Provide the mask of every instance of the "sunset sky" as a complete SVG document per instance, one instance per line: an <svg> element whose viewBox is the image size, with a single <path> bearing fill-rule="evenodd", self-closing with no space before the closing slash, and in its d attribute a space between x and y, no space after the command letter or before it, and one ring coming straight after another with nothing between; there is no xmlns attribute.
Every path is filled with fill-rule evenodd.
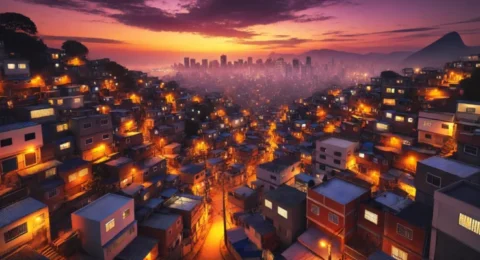
<svg viewBox="0 0 480 260"><path fill-rule="evenodd" d="M1 0L0 12L18 12L30 17L37 25L40 37L51 47L59 47L65 39L76 39L84 43L91 51L90 58L108 57L132 68L144 68L182 62L183 56L216 59L224 52L229 58L264 57L270 52L291 53L300 53L308 50L325 48L362 53L371 52L387 52L405 50L418 50L451 30L459 32L467 45L474 46L480 45L480 0L288 0Z"/></svg>

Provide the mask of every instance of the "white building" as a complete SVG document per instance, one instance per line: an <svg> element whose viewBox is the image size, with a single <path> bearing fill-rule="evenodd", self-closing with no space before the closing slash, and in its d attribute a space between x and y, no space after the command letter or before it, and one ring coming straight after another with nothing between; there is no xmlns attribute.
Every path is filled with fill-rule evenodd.
<svg viewBox="0 0 480 260"><path fill-rule="evenodd" d="M72 229L79 231L83 249L88 253L97 259L112 259L122 251L137 235L137 222L134 217L134 200L123 196L109 193L71 214L72 224Z"/></svg>
<svg viewBox="0 0 480 260"><path fill-rule="evenodd" d="M333 170L334 171L338 171L347 169L351 168L355 164L354 157L354 153L358 146L358 142L352 142L347 140L336 138L329 138L322 141L317 141L316 148L316 170L318 174L324 174L329 173Z"/></svg>
<svg viewBox="0 0 480 260"><path fill-rule="evenodd" d="M291 157L281 157L283 158L278 158L270 162L259 165L256 170L256 177L258 185L262 185L267 190L274 190L279 186L283 184L287 184L292 185L294 182L294 177L302 171L300 167L301 161L295 158Z"/></svg>
<svg viewBox="0 0 480 260"><path fill-rule="evenodd" d="M447 139L455 134L455 126L454 119L455 115L450 113L430 112L419 112L418 123L418 142L427 144L431 145L435 147L442 147Z"/></svg>

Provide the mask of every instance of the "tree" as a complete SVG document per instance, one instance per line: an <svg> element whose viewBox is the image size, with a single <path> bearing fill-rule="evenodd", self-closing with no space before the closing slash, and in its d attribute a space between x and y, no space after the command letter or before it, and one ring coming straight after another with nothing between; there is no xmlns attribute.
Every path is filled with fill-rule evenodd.
<svg viewBox="0 0 480 260"><path fill-rule="evenodd" d="M16 32L23 32L32 35L36 35L37 31L37 28L35 24L30 18L18 13L1 13L0 16L0 28L2 29L11 31Z"/></svg>
<svg viewBox="0 0 480 260"><path fill-rule="evenodd" d="M460 85L464 92L463 95L463 99L469 100L472 101L480 101L480 69L475 69L472 73L471 77L465 79L460 82Z"/></svg>
<svg viewBox="0 0 480 260"><path fill-rule="evenodd" d="M72 57L84 57L88 55L89 51L87 47L81 43L77 41L72 40L68 40L63 43L61 48L65 51L66 55Z"/></svg>

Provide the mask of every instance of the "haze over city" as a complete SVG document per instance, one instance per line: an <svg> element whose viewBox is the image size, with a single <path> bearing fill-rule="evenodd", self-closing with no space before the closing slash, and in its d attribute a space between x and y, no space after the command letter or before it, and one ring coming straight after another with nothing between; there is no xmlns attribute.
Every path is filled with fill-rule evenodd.
<svg viewBox="0 0 480 260"><path fill-rule="evenodd" d="M184 56L194 56L198 58L218 59L220 52L234 59L250 56L264 58L272 52L280 53L297 54L316 49L331 49L358 53L406 51L415 51L451 31L459 32L468 46L480 46L480 18L478 13L480 2L475 0L454 1L442 0L428 0L424 1L410 0L401 1L389 0L317 0L313 1L301 0L228 0L201 0L197 1L179 0L133 0L111 1L87 0L2 0L1 12L20 12L37 21L39 36L50 46L58 48L65 39L77 39L88 45L91 58L109 57L132 69L147 69L166 66L181 61Z"/></svg>

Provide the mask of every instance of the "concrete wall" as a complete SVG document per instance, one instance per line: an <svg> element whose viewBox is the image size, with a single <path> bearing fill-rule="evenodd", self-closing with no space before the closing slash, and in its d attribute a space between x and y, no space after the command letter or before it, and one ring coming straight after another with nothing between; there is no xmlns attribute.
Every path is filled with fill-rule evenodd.
<svg viewBox="0 0 480 260"><path fill-rule="evenodd" d="M0 139L5 139L12 138L12 145L0 147L0 158L6 157L10 155L17 154L26 150L29 149L43 146L43 137L41 127L41 125L36 125L32 126L1 133ZM27 141L25 141L25 135L30 133L35 133L35 139Z"/></svg>

